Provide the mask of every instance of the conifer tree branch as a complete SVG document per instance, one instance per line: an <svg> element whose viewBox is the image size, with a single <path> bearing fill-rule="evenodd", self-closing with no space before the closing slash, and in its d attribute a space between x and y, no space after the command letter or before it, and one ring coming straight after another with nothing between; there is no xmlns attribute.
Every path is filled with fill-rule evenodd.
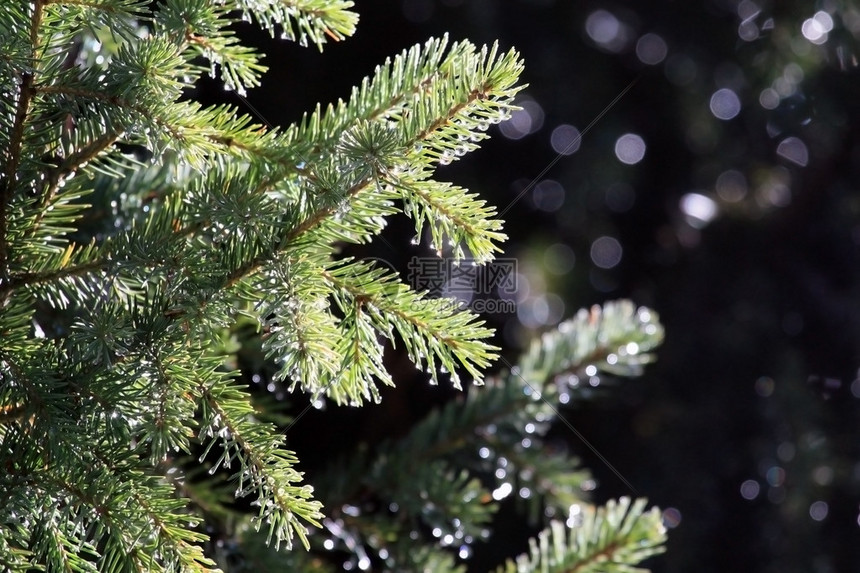
<svg viewBox="0 0 860 573"><path fill-rule="evenodd" d="M33 73L22 73L19 88L18 98L14 116L14 121L10 136L8 156L5 167L4 177L7 183L5 187L10 194L15 191L13 183L21 160L21 156L25 126L31 101L34 94ZM37 14L41 14L41 5L38 1L33 5Z"/></svg>
<svg viewBox="0 0 860 573"><path fill-rule="evenodd" d="M47 208L52 202L64 179L78 171L82 165L97 158L118 140L118 134L106 134L84 147L77 150L63 160L61 164L50 171L47 180L46 187L39 202L39 208L33 223L27 230L26 236L32 236L36 234L47 212Z"/></svg>
<svg viewBox="0 0 860 573"><path fill-rule="evenodd" d="M7 293L19 288L47 283L70 277L79 276L102 270L108 267L110 263L110 259L97 259L74 266L38 273L20 273L13 276L6 285L0 286L0 294Z"/></svg>
<svg viewBox="0 0 860 573"><path fill-rule="evenodd" d="M349 10L355 4L350 0L282 0L278 2L271 2L262 9L252 0L230 0L229 6L245 12L255 13L262 25L274 35L276 25L280 25L283 38L298 41L300 45L306 45L309 38L321 51L327 37L335 42L353 34L358 20L358 14Z"/></svg>
<svg viewBox="0 0 860 573"><path fill-rule="evenodd" d="M4 404L1 406L10 407L12 413L17 415L9 418L10 420L15 421L27 414L38 414L43 408L43 401L37 388L26 374L24 373L15 356L0 349L0 357L2 364L8 371L11 375L11 379L15 381L15 387L22 386L26 395L26 402L21 404ZM0 332L0 337L9 333ZM0 420L1 427L4 420ZM0 370L0 375L5 374ZM1 377L5 381L6 376ZM8 387L12 388L11 382Z"/></svg>
<svg viewBox="0 0 860 573"><path fill-rule="evenodd" d="M204 406L209 413L204 423L204 435L214 436L207 448L207 453L218 438L224 439L223 452L214 468L222 464L227 468L236 457L241 463L241 467L237 473L238 483L235 496L242 497L252 492L257 492L260 509L257 521L257 531L264 522L268 525L268 540L274 539L278 546L283 542L291 549L293 534L297 535L305 547L309 547L305 526L298 521L299 517L318 527L322 518L320 502L309 500L313 490L310 486L297 487L291 484L301 480L301 474L292 469L295 459L291 453L278 449L284 438L258 422L253 423L240 419L251 414L250 404L238 401L240 394L234 386L217 384L200 388Z"/></svg>
<svg viewBox="0 0 860 573"><path fill-rule="evenodd" d="M484 101L496 86L489 84L484 84L479 88L473 89L466 95L465 99L449 107L427 127L402 144L403 149L412 149L417 143L425 141L431 138L433 134L449 124L451 120L461 114L477 101ZM293 229L286 234L281 242L282 247L286 249L305 233L313 229L323 221L332 216L337 210L337 205L329 205L318 210ZM225 284L229 287L255 272L266 263L271 255L267 253L255 260L250 261L233 272L226 279ZM383 173L376 173L375 176L363 178L341 193L341 200L346 202L359 193L369 188L375 183L398 183L396 179L389 181L381 178ZM369 114L371 118L379 114L386 113L381 109L375 109ZM422 198L428 199L427 193L423 193ZM457 222L462 224L463 220L458 218Z"/></svg>
<svg viewBox="0 0 860 573"><path fill-rule="evenodd" d="M36 92L48 95L60 95L75 98L85 98L93 101L105 103L130 110L159 125L168 131L171 137L182 138L182 129L178 126L172 125L156 115L148 108L132 101L107 92L70 85L61 84L59 85L43 85L33 88ZM119 129L111 134L106 134L106 138L117 139L123 131Z"/></svg>
<svg viewBox="0 0 860 573"><path fill-rule="evenodd" d="M7 283L9 276L8 212L9 203L17 188L17 173L21 158L25 126L33 94L33 73L24 71L21 75L13 123L9 141L3 177L0 183L0 281ZM41 25L43 10L43 0L35 0L31 3L32 9L29 32L32 53L34 58L39 45L39 29Z"/></svg>
<svg viewBox="0 0 860 573"><path fill-rule="evenodd" d="M165 513L165 507L174 510L185 507L187 500L180 498L171 498L166 504L164 498L156 501L163 506L161 510L156 508L151 497L145 494L132 482L129 487L130 497L148 518L149 524L162 544L161 554L166 558L165 549L171 551L179 563L189 571L196 571L202 573L209 573L215 571L209 566L215 563L203 555L202 548L197 544L207 540L205 535L185 527L185 525L198 524L202 519L192 514ZM115 473L119 469L98 450L94 450L93 455L110 473ZM174 487L163 487L159 484L162 493L173 493ZM185 523L180 526L180 521L184 519ZM153 475L146 479L155 479ZM164 548L164 543L170 544Z"/></svg>
<svg viewBox="0 0 860 573"><path fill-rule="evenodd" d="M158 512L154 511L147 496L142 495L138 492L134 492L133 498L139 506L151 519L160 539L167 541L174 546L174 551L178 561L189 571L195 571L201 573L209 573L215 571L210 565L214 567L214 562L203 555L202 548L198 545L192 545L191 542L201 542L206 540L206 536L164 521ZM199 519L189 515L186 519L193 523L198 523Z"/></svg>
<svg viewBox="0 0 860 573"><path fill-rule="evenodd" d="M538 571L549 573L599 573L646 572L646 570L633 567L642 561L665 550L666 532L660 512L655 508L645 513L646 500L640 499L634 502L623 496L617 502L612 500L606 506L597 508L586 506L579 517L580 523L568 528L560 522L552 522L550 527L541 533L536 540L530 540L530 552L497 568L497 573L531 573Z"/></svg>
<svg viewBox="0 0 860 573"><path fill-rule="evenodd" d="M65 491L81 504L92 509L102 523L100 528L107 529L108 544L119 543L121 549L134 565L134 570L141 571L147 569L147 564L143 559L143 554L139 551L128 527L135 521L125 522L120 518L114 516L114 509L108 499L101 499L87 492L85 488L97 485L93 483L80 486L58 475L47 476L49 483L61 491Z"/></svg>
<svg viewBox="0 0 860 573"><path fill-rule="evenodd" d="M463 341L460 337L446 330L436 329L437 325L423 319L417 314L410 313L404 308L396 304L395 301L385 296L377 296L368 293L354 285L329 272L323 271L322 275L337 288L349 294L357 302L359 307L365 305L372 305L384 313L391 313L414 326L419 331L426 332L428 337L439 341L456 351L461 348Z"/></svg>
<svg viewBox="0 0 860 573"><path fill-rule="evenodd" d="M201 55L217 66L227 89L255 85L263 68L254 50L241 44L231 27L243 19L304 43L337 40L352 32L356 17L349 2L337 0L163 0L38 0L24 8L12 8L1 24L16 34L0 57L3 79L17 84L2 94L3 183L0 291L0 378L17 382L0 393L0 453L1 483L16 483L16 496L45 533L44 545L31 545L34 535L0 535L0 567L12 550L26 550L31 565L58 569L211 570L201 547L205 536L192 530L202 509L182 498L181 480L159 475L166 464L186 470L178 452L199 452L203 473L228 468L238 499L249 495L260 507L255 521L269 541L317 545L306 526L323 522L321 508L279 433L255 411L237 372L227 372L224 334L239 314L256 320L262 331L259 344L274 382L343 404L380 399L379 386L394 382L383 361L384 341L405 346L407 356L437 383L448 376L455 387L465 372L479 382L496 349L486 343L491 332L476 316L450 301L431 300L371 261L344 259L336 251L340 243L364 244L379 236L389 217L403 211L441 247L443 243L486 263L504 238L494 210L463 189L431 179L436 169L477 148L490 124L504 120L512 110L522 63L517 52L433 39L388 61L354 90L348 102L321 108L285 130L263 128L231 106L204 107L183 97L205 70ZM427 571L454 571L455 562L437 540L414 549L409 527L433 526L455 540L458 533L478 540L495 509L494 471L503 457L513 482L557 510L580 491L581 473L574 460L535 451L521 436L538 445L564 387L561 379L591 361L608 371L635 375L646 362L656 331L643 330L644 317L611 306L587 314L557 336L548 335L516 370L425 420L405 439L385 443L338 478L351 482L339 491L345 503L369 494L400 505L400 514L357 515L336 503L324 527L334 536L338 523L349 530L339 539L375 549L385 566L408 563ZM74 64L62 48L79 38L82 21L105 43L101 62ZM45 500L63 500L59 508L26 500L39 486ZM621 542L600 547L597 558L620 554ZM41 25L26 29L35 9L44 9ZM208 489L213 480L195 478L194 488Z"/></svg>
<svg viewBox="0 0 860 573"><path fill-rule="evenodd" d="M287 231L279 243L277 250L273 252L267 252L247 262L229 274L225 279L225 287L229 288L258 271L261 267L270 262L280 252L292 247L301 236L313 229L333 215L337 211L337 206L323 207L294 228ZM370 178L365 178L356 183L344 192L343 197L347 201L365 189L374 181Z"/></svg>
<svg viewBox="0 0 860 573"><path fill-rule="evenodd" d="M60 529L56 519L51 519L48 523L43 526L42 531L46 535L42 542L53 546L53 554L59 553L59 558L52 564L55 570L68 572L79 571L80 569L75 562L75 556L73 543L65 537L64 533ZM49 549L46 553L50 553Z"/></svg>
<svg viewBox="0 0 860 573"><path fill-rule="evenodd" d="M404 147L408 148L430 137L433 132L445 126L472 103L485 100L495 87L486 82L468 92L464 101L458 102L447 109L428 126L419 132L416 136L405 143ZM314 228L335 212L336 206L326 206L313 214L288 233L281 242L284 247L288 246L304 233ZM229 288L243 278L252 274L271 259L272 254L266 252L240 266L226 278L225 283ZM56 91L84 97L105 98L112 103L123 103L112 96L105 96L97 92L64 87L44 86L47 92ZM232 149L243 148L247 150L254 149L229 136L212 135L211 140ZM355 183L343 193L346 201L368 187L375 180L366 178ZM468 232L473 230L468 223L460 217L454 216L454 222ZM40 281L45 279L49 280L64 275L75 274L74 270L55 275L48 275L35 279ZM172 130L176 136L183 133L183 128L178 126ZM147 112L138 106L131 107L141 113ZM380 109L375 109L370 115L384 112ZM428 199L428 193L421 194L424 200ZM497 247L489 246L493 251ZM504 237L498 234L497 238Z"/></svg>
<svg viewBox="0 0 860 573"><path fill-rule="evenodd" d="M586 388L570 387L561 381L570 373L580 373L590 366L628 376L641 375L640 365L651 360L649 353L662 341L662 329L654 312L645 308L638 308L628 301L614 301L582 311L561 325L558 333L547 334L536 342L517 367L488 381L480 391L471 391L461 400L450 402L421 421L402 439L382 442L370 459L363 451L335 466L331 474L318 479L322 495L332 507L333 515L338 515L338 509L358 505L367 497L388 501L400 491L399 482L419 479L412 472L419 467L432 474L428 468L441 460L450 460L478 475L493 474L498 460L503 460L506 477L498 479L500 483L513 479L531 491L531 500L541 500L540 509L552 507L555 512L565 513L572 503L581 503L584 496L581 486L589 475L577 467L577 461L566 456L553 456L544 451L543 437L560 410L562 395L567 393L568 399L587 399ZM356 520L355 537L369 543L374 533ZM519 440L523 434L528 435L529 444L526 448Z"/></svg>

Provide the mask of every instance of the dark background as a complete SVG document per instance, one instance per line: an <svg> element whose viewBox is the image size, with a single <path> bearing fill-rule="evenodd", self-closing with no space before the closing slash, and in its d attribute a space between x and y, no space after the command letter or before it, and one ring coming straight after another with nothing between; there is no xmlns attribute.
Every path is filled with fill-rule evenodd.
<svg viewBox="0 0 860 573"><path fill-rule="evenodd" d="M506 256L518 258L522 291L518 315L491 316L507 362L513 362L529 338L585 306L625 296L659 311L668 337L647 375L605 391L601 399L567 408L563 413L634 487L633 493L562 426L551 437L584 460L599 482L592 498L598 502L622 495L643 495L665 510L670 531L668 553L649 562L654 571L860 571L860 381L856 382L860 344L860 74L857 67L860 8L849 1L656 1L568 2L560 0L399 0L356 3L360 18L357 35L320 52L253 36L271 71L247 99L269 123L284 125L299 119L302 112L344 96L387 57L440 33L519 49L527 62L520 102L531 102L506 133L495 125L483 149L439 171L436 178L460 183L505 211ZM310 476L337 449L404 432L417 416L450 397L452 390L412 382L405 366L381 406L342 412L338 428L309 414L289 436ZM476 548L473 571L485 570L526 547L524 531L502 519L489 546ZM394 223L374 253L403 270L409 257L426 252L409 244L412 228L405 219ZM584 134L577 153L566 155L539 180L534 179L558 155L551 144L553 131L564 123L582 131L633 81L635 85ZM644 158L632 166L615 157L615 141L627 132L638 135L646 146ZM729 119L718 119L710 109L711 96L722 88L736 94L741 111ZM610 267L591 247L605 244L613 237L622 250L620 262ZM641 36L651 33L664 40L667 55L642 50ZM819 38L827 19L829 13L833 29Z"/></svg>

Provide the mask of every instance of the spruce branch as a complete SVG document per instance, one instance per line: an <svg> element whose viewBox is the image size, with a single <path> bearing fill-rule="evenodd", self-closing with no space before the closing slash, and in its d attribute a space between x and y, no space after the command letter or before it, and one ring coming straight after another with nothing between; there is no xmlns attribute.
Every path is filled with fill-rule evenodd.
<svg viewBox="0 0 860 573"><path fill-rule="evenodd" d="M54 198L61 186L65 183L66 179L72 177L79 169L90 161L94 160L111 147L118 139L118 134L106 134L80 149L76 150L63 160L53 169L49 172L44 190L38 206L37 219L28 232L31 236L38 231L41 221L45 216L48 206L53 202Z"/></svg>
<svg viewBox="0 0 860 573"><path fill-rule="evenodd" d="M501 230L502 226L500 221L493 218L496 214L495 209L487 206L485 201L477 199L477 195L469 193L457 186L431 180L416 181L405 178L394 179L393 185L402 191L406 212L416 223L416 238L420 238L425 225L430 229L431 247L439 253L446 246L452 247L455 260L465 258L464 245L476 262L480 263L492 261L495 253L502 251L497 245L508 238Z"/></svg>
<svg viewBox="0 0 860 573"><path fill-rule="evenodd" d="M641 374L645 365L655 360L652 350L662 343L664 331L658 316L653 310L643 307L637 308L631 301L621 300L581 310L572 318L560 324L557 330L547 333L534 343L520 362L518 373L525 379L539 384L556 376L563 382L571 375L582 375L587 366L620 376L637 376Z"/></svg>
<svg viewBox="0 0 860 573"><path fill-rule="evenodd" d="M170 471L192 450L207 470L230 480L235 497L260 505L246 538L290 548L296 536L307 549L328 534L396 569L407 562L426 571L452 571L457 566L445 547L482 538L505 485L527 487L558 513L575 500L582 477L577 462L539 450L564 388L560 378L590 367L635 376L660 337L655 318L622 303L587 312L542 341L516 369L426 419L407 436L350 459L341 475L320 480L338 484L328 519L277 428L261 421L222 341L237 317L255 320L276 382L347 405L379 400L379 384L394 384L383 363L384 343L403 346L409 358L437 383L448 380L458 389L463 374L479 382L497 349L486 342L492 332L474 315L448 300L432 300L371 261L341 258L340 243L366 244L381 234L389 218L403 211L437 248L449 244L457 257L489 262L504 238L494 210L460 187L432 180L436 169L476 149L490 125L509 117L522 67L519 53L434 38L387 61L353 90L350 99L315 111L286 129L259 126L232 106L205 107L186 98L188 89L214 64L227 88L240 91L259 84L264 68L257 53L234 36L240 21L256 21L272 34L319 46L352 33L357 19L350 2L335 0L163 0L38 0L24 7L12 6L0 16L0 79L11 87L0 93L0 302L0 482L12 501L0 508L0 566L12 569L213 571L200 513L223 511L225 504L195 493ZM396 504L398 514L356 515L350 506L365 495ZM70 56L68 46L111 37L102 60ZM410 533L429 528L445 534L415 549ZM321 569L314 558L290 556L297 570ZM622 544L617 535L595 554L619 550Z"/></svg>
<svg viewBox="0 0 860 573"><path fill-rule="evenodd" d="M160 7L155 16L155 28L161 34L175 39L189 61L201 56L210 62L209 75L214 78L219 65L225 89L235 90L243 96L246 89L260 85L260 77L268 68L259 63L259 56L256 50L241 44L230 26L236 22L235 13L230 6L220 5L210 5L200 2L193 3L171 0ZM203 66L195 65L191 67L198 73L204 71ZM251 19L246 13L245 19Z"/></svg>
<svg viewBox="0 0 860 573"><path fill-rule="evenodd" d="M0 293L5 293L24 286L34 286L58 281L70 277L74 277L88 274L104 269L108 264L109 260L91 260L91 261L72 266L67 266L63 265L59 268L45 272L21 273L16 274L4 287L0 288Z"/></svg>
<svg viewBox="0 0 860 573"><path fill-rule="evenodd" d="M260 286L270 294L259 303L259 314L264 317L265 337L262 347L268 357L276 357L281 366L275 380L291 379L290 390L300 386L304 390L317 395L330 389L332 382L340 373L340 368L344 358L333 341L343 339L345 333L329 310L330 289L321 275L324 265L317 257L299 256L273 268ZM273 283L276 288L273 294L272 285L267 282Z"/></svg>
<svg viewBox="0 0 860 573"><path fill-rule="evenodd" d="M21 160L22 148L25 125L33 95L33 74L29 72L20 73L20 79L16 103L14 109L14 118L5 157L0 184L0 281L6 283L9 277L8 212L10 200L17 190L17 173ZM38 32L41 24L43 9L43 0L37 0L31 4L32 12L30 18L29 29L30 43L34 53L39 45Z"/></svg>
<svg viewBox="0 0 860 573"><path fill-rule="evenodd" d="M431 376L433 383L438 383L440 373L450 373L451 384L460 389L459 368L463 368L472 376L475 383L479 385L484 376L479 369L488 366L492 352L498 349L482 341L492 334L473 313L463 310L453 299L430 299L413 291L395 276L360 262L354 262L329 270L324 276L345 296L354 301L359 300L362 304L375 311L374 325L380 333L390 338L393 331L398 332L411 361L424 367Z"/></svg>
<svg viewBox="0 0 860 573"><path fill-rule="evenodd" d="M348 103L341 101L322 110L321 106L285 131L288 141L314 142L319 151L329 147L358 120L387 120L404 123L407 143L414 145L446 125L451 129L459 129L453 119L465 119L477 101L478 115L501 120L493 110L505 112L514 94L522 88L513 86L523 67L518 54L513 50L499 58L496 48L484 48L476 54L474 45L469 42L456 42L449 49L447 35L415 46L377 67L372 78L365 78L359 87L354 88ZM486 130L484 125L475 120L475 127L482 126ZM482 139L487 136L482 133L474 136Z"/></svg>
<svg viewBox="0 0 860 573"><path fill-rule="evenodd" d="M313 487L291 485L301 480L301 474L291 467L297 462L294 453L280 449L284 437L275 432L271 426L251 419L253 412L247 398L235 383L224 380L200 389L203 399L203 416L201 438L210 438L201 461L217 442L222 442L221 455L209 471L213 473L222 465L228 469L234 461L240 466L233 475L237 482L236 497L243 497L251 493L256 493L255 505L260 507L254 523L257 531L265 524L267 531L267 544L273 541L276 548L282 543L291 549L293 536L297 535L307 550L309 546L306 527L298 520L303 519L319 528L322 517L320 502L310 500Z"/></svg>
<svg viewBox="0 0 860 573"><path fill-rule="evenodd" d="M497 573L531 573L539 571L550 573L584 573L589 572L622 573L647 572L634 566L651 556L663 552L666 535L660 512L656 507L645 513L646 500L640 498L634 502L624 496L617 501L611 501L602 507L585 506L575 517L579 523L567 527L560 522L554 522L534 540L530 540L530 552L497 569Z"/></svg>
<svg viewBox="0 0 860 573"><path fill-rule="evenodd" d="M355 4L350 0L283 0L276 2L269 0L229 0L226 5L254 17L274 37L280 27L280 38L296 41L305 47L310 39L321 51L326 41L326 37L334 41L339 41L353 34L358 20L358 14L349 10Z"/></svg>
<svg viewBox="0 0 860 573"><path fill-rule="evenodd" d="M191 571L211 571L212 562L203 555L197 544L204 536L186 527L188 523L195 524L200 520L183 512L186 501L172 497L173 488L162 483L155 477L141 472L128 452L122 455L123 461L109 462L98 450L83 453L78 446L76 453L91 465L88 469L75 469L71 475L62 476L50 470L42 477L51 489L36 490L37 507L43 506L34 535L34 548L47 557L49 563L63 558L64 543L44 546L40 544L38 527L56 528L74 524L71 541L80 548L76 555L89 557L86 561L70 561L86 571L94 570L96 564L101 571L138 570L169 570L178 567ZM117 471L130 478L116 485ZM116 453L112 452L111 458L116 459Z"/></svg>
<svg viewBox="0 0 860 573"><path fill-rule="evenodd" d="M146 0L40 0L50 10L49 15L52 24L58 20L80 23L91 30L104 29L125 39L133 39L138 30L136 25L137 21L147 19L150 11L150 3ZM56 33L60 36L66 35L68 26L58 26ZM47 35L55 31L47 31Z"/></svg>
<svg viewBox="0 0 860 573"><path fill-rule="evenodd" d="M582 507L587 493L582 489L589 477L575 458L550 451L544 437L566 401L588 399L585 390L558 382L571 371L580 372L592 367L630 377L641 375L641 366L662 340L662 327L655 312L622 299L586 309L536 341L520 363L512 370L488 379L486 385L433 410L401 439L383 441L372 453L362 449L341 459L326 474L315 480L321 497L331 505L331 514L348 523L353 545L360 542L380 553L398 556L387 562L389 569L407 569L413 565L410 552L396 553L394 540L410 536L415 521L430 522L446 532L450 526L443 516L457 516L459 525L451 532L459 539L477 539L474 526L484 524L492 510L484 503L486 514L473 507L460 507L451 500L425 505L431 491L453 481L443 470L448 467L463 468L462 480L473 477L482 481L472 495L487 502L525 488L530 494L520 505L526 505L534 522L540 520L548 511L554 515L567 515L571 506ZM373 499L383 508L393 502L400 508L396 525L378 513L350 520L347 516L366 499ZM606 357L629 344L637 344L643 353L627 354L610 364ZM378 534L379 528L392 530L388 536Z"/></svg>

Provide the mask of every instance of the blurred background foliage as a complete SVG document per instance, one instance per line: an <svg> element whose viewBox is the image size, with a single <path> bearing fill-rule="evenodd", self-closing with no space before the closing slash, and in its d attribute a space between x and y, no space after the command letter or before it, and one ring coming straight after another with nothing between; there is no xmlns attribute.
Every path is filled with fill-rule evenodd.
<svg viewBox="0 0 860 573"><path fill-rule="evenodd" d="M525 89L512 121L490 128L494 137L467 161L440 168L440 175L481 194L504 214L507 256L518 259L517 314L489 315L507 360L512 363L531 338L586 305L624 296L657 309L666 325L667 341L644 379L603 390L612 380L597 385L595 400L562 412L638 491L663 509L670 536L668 553L651 561L654 571L849 571L860 565L860 378L860 71L860 2L845 0L564 1L560 0L357 0L360 23L355 37L318 52L238 30L267 54L268 73L247 100L269 123L286 126L315 104L341 98L382 60L434 34L517 47L526 59ZM385 391L381 405L342 410L332 417L312 409L287 435L310 479L340 452L402 434L433 407L451 399L454 389L428 386L403 359L392 353L389 364L399 386ZM526 548L527 526L503 507L494 529L493 546L476 546L469 570L481 571ZM562 425L552 432L552 446L582 458L596 480L594 502L634 493ZM429 256L428 241L413 247L408 221L393 221L382 240L361 254L379 257L404 272L412 256ZM260 356L248 347L239 355L251 383L281 398ZM194 95L249 107L212 81ZM294 403L282 413L299 412L306 404Z"/></svg>

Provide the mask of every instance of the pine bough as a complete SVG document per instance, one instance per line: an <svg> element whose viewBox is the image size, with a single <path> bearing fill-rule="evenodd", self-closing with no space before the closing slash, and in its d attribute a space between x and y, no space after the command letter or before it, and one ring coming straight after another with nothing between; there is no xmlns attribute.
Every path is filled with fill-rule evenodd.
<svg viewBox="0 0 860 573"><path fill-rule="evenodd" d="M279 37L319 46L352 35L357 19L350 2L335 0L96 0L7 2L0 11L0 497L0 569L12 571L212 571L217 564L205 553L202 516L217 507L174 462L193 452L229 474L236 498L250 497L258 507L253 527L272 546L312 545L307 524L343 533L336 487L330 484L334 517L325 517L275 426L260 421L220 342L236 320L256 323L276 378L317 398L353 405L379 400L378 384L393 384L382 363L382 340L403 345L411 360L436 378L443 369L479 382L496 349L486 342L491 333L476 316L417 293L371 261L336 258L336 244L369 242L398 211L412 218L419 236L426 231L439 249L450 244L454 257L490 262L505 237L491 207L459 187L431 179L436 169L477 148L489 125L509 117L523 64L516 52L435 38L379 65L343 102L317 109L286 129L270 129L227 105L205 107L183 96L201 76L209 73L240 94L259 84L265 69L255 51L239 43L236 26L251 21ZM549 385L524 409L521 379L529 371L542 380L591 360L624 374L635 374L659 335L656 324L622 306L603 310L607 330L553 334L527 356L520 370L423 421L405 442L388 444L390 455L354 462L384 495L403 500L404 515L432 523L460 511L462 530L479 536L493 505L463 502L485 495L481 465L444 438L495 415L514 432L552 401ZM662 542L658 519L623 501L595 513L567 535L554 525L515 566L520 571L557 568L636 540L639 548L617 554L627 560L641 560ZM566 461L511 450L523 467L522 476L550 506L570 506L576 473ZM421 477L404 484L402 455L422 446L439 449L431 465L446 482ZM431 547L411 555L431 569L452 570L451 556ZM433 494L439 511L427 511L409 500ZM386 555L402 555L406 538L391 543ZM384 549L377 538L362 538L361 547Z"/></svg>

